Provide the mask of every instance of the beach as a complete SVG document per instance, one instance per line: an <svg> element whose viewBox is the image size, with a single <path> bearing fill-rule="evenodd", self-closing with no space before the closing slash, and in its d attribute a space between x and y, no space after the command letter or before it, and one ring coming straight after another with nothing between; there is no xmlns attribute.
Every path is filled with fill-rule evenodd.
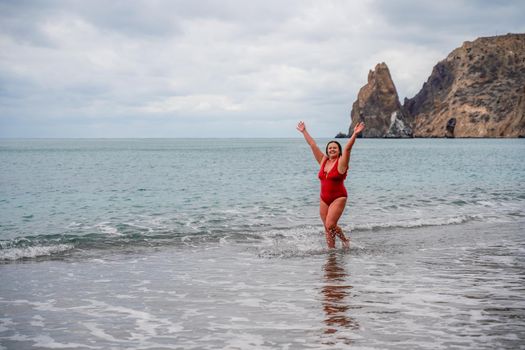
<svg viewBox="0 0 525 350"><path fill-rule="evenodd" d="M309 251L293 248L296 237L269 238L262 247L256 248L248 241L239 242L232 238L198 247L148 249L139 252L113 253L100 257L73 258L14 264L2 270L2 345L6 348L74 348L117 349L121 348L232 349L320 349L353 347L359 349L431 349L442 348L515 349L523 347L525 332L525 302L523 281L525 237L515 233L524 226L522 222L503 226L471 224L449 227L445 230L432 228L359 233L352 238L356 242L349 251L324 251L312 239Z"/></svg>
<svg viewBox="0 0 525 350"><path fill-rule="evenodd" d="M0 142L2 184L0 254L0 349L343 349L525 349L525 215L524 209L525 142L520 140L358 140L352 156L347 186L350 199L340 225L351 238L351 249L327 250L318 214L318 169L306 144L296 139L194 140L24 140Z"/></svg>

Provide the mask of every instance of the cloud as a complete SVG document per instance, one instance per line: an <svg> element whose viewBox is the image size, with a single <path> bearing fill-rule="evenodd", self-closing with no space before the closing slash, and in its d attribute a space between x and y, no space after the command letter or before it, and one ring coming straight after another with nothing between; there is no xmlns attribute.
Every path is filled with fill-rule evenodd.
<svg viewBox="0 0 525 350"><path fill-rule="evenodd" d="M525 31L518 15L525 12L521 1L443 1L437 4L431 2L371 0L358 2L326 1L211 1L135 1L131 2L73 1L0 1L0 137L52 136L79 137L236 136L295 136L295 122L300 119L308 121L318 135L329 136L348 128L350 109L359 89L366 81L368 70L383 61L388 64L401 98L413 96L427 78L435 64L463 42L481 36Z"/></svg>
<svg viewBox="0 0 525 350"><path fill-rule="evenodd" d="M242 108L240 105L233 102L228 96L216 95L191 95L189 96L178 96L170 97L160 101L150 103L144 106L138 108L138 111L142 111L146 113L159 113L163 114L173 112L183 112L188 113L199 112L230 111L238 111Z"/></svg>

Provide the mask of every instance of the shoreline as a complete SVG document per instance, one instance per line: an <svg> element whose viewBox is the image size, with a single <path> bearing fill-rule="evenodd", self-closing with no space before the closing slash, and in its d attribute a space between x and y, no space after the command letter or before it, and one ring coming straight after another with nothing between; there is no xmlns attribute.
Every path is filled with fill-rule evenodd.
<svg viewBox="0 0 525 350"><path fill-rule="evenodd" d="M218 348L269 349L325 349L351 345L356 349L384 348L395 349L448 349L452 343L457 349L515 349L525 338L520 320L525 314L525 297L521 291L521 272L525 266L525 260L519 255L525 243L520 233L525 223L524 218L510 223L472 223L441 228L431 227L355 233L350 251L321 249L322 239L289 241L287 245L277 236L257 249L258 242L217 241L213 244L179 249L168 247L140 252L114 252L67 261L51 260L34 263L0 265L4 282L1 287L0 307L4 310L0 325L0 344L8 348L38 346L43 347L59 346L102 349L144 347L168 348L175 343L182 348L214 349ZM260 254L270 248L273 254Z"/></svg>

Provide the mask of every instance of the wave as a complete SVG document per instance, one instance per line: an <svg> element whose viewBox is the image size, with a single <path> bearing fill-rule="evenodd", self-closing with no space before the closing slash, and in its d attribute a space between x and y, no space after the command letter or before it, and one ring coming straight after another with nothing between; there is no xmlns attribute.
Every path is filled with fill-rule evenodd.
<svg viewBox="0 0 525 350"><path fill-rule="evenodd" d="M491 217L479 214L474 215L462 215L450 217L436 218L414 219L401 220L397 221L381 223L367 223L354 225L352 229L354 231L373 231L389 229L404 228L410 229L411 228L415 228L435 226L442 226L463 224L475 221L497 220L498 217Z"/></svg>
<svg viewBox="0 0 525 350"><path fill-rule="evenodd" d="M308 225L289 229L272 230L261 233L265 240L263 244L256 248L258 256L262 258L300 258L319 255L324 255L330 251L326 249L324 234L321 225L317 226ZM425 227L434 227L465 224L471 222L497 221L497 217L489 217L481 215L460 215L460 216L436 218L416 219L410 219L397 221L378 223L367 223L347 226L341 225L348 238L352 239L352 233L370 231L384 231L400 229L413 229ZM365 249L352 241L350 251L339 249L340 252L349 252L354 255L362 252Z"/></svg>
<svg viewBox="0 0 525 350"><path fill-rule="evenodd" d="M160 229L152 227L132 227L128 225L126 230L117 230L109 223L105 222L98 225L99 233L77 234L59 234L18 237L10 240L0 240L0 262L4 262L47 257L60 257L81 251L85 252L107 250L124 251L122 250L166 246L197 247L207 244L235 245L240 244L256 248L261 257L286 257L324 254L324 238L321 225L312 224L307 225L293 220L288 226L271 228L271 223L263 227L257 224L234 228L214 227L208 227L192 233L184 232L173 229ZM523 216L521 211L509 213L505 216L476 214L428 218L417 218L383 222L372 222L347 225L342 224L343 230L349 233L353 232L419 228L423 227L455 225L465 224L471 222L504 222L510 220L520 220ZM123 225L117 223L116 228Z"/></svg>
<svg viewBox="0 0 525 350"><path fill-rule="evenodd" d="M148 232L138 229L134 231L129 230L125 233L116 233L108 224L102 233L76 234L60 234L16 237L10 240L0 240L0 263L19 260L47 257L62 257L66 254L72 254L76 252L89 252L113 250L117 251L134 250L144 248L154 248L166 246L197 247L205 244L224 243L256 243L262 239L258 234L244 230L235 231L220 229L206 230L192 233L171 231L154 231Z"/></svg>
<svg viewBox="0 0 525 350"><path fill-rule="evenodd" d="M32 259L42 257L46 257L63 253L74 249L74 245L68 244L57 244L59 245L41 246L37 246L16 248L0 249L0 261L12 261L26 259Z"/></svg>
<svg viewBox="0 0 525 350"><path fill-rule="evenodd" d="M93 233L81 235L69 234L59 234L18 237L10 240L0 240L0 262L27 259L38 258L46 256L62 256L66 253L71 253L75 251L88 251L97 250L120 249L131 247L152 247L161 245L174 240L184 241L184 236L173 234L160 233L156 234L145 234L137 230L137 231L125 234L101 233Z"/></svg>

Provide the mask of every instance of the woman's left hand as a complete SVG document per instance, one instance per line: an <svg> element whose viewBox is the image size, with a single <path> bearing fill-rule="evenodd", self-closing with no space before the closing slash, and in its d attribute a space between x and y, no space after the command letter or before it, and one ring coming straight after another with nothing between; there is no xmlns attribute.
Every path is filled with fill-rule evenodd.
<svg viewBox="0 0 525 350"><path fill-rule="evenodd" d="M357 134L361 132L365 129L365 125L364 122L359 122L359 124L358 122L354 128L354 133Z"/></svg>

